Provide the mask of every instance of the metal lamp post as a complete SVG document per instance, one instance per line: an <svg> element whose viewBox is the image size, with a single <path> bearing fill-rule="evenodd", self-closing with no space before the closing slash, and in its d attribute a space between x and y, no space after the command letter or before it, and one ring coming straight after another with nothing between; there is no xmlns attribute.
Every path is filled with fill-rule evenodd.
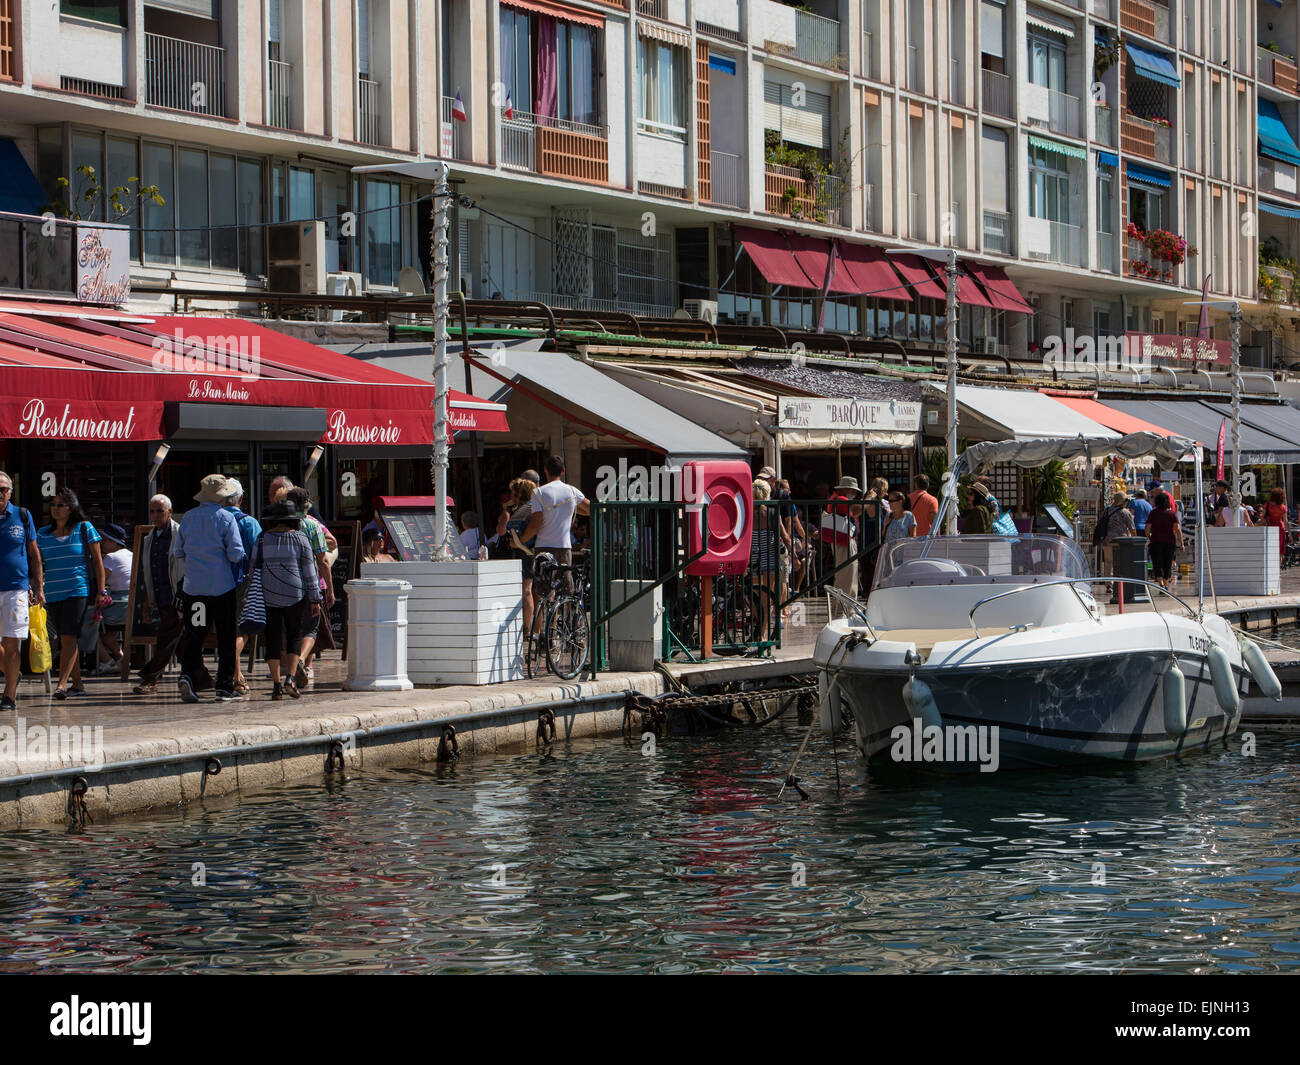
<svg viewBox="0 0 1300 1065"><path fill-rule="evenodd" d="M434 375L435 389L434 442L432 469L435 498L435 523L433 561L448 561L452 557L447 542L447 475L449 464L448 428L447 339L448 298L448 169L445 163L437 163L435 171L431 251L434 273Z"/></svg>
<svg viewBox="0 0 1300 1065"><path fill-rule="evenodd" d="M946 441L949 472L955 469L957 457L957 436L958 320L959 303L957 293L958 271L957 250L952 248L926 248L920 249L901 248L887 250L887 254L915 254L932 261L944 263L947 282L946 300L947 428ZM957 505L945 505L945 535L957 535ZM956 484L950 486L955 495Z"/></svg>
<svg viewBox="0 0 1300 1065"><path fill-rule="evenodd" d="M1240 434L1241 430L1240 407L1241 380L1240 371L1240 341L1242 314L1240 302L1233 300L1218 300L1214 301L1188 301L1184 305L1202 306L1227 311L1229 315L1231 347L1231 405L1232 437L1232 481L1229 494L1230 504L1234 509L1241 506Z"/></svg>

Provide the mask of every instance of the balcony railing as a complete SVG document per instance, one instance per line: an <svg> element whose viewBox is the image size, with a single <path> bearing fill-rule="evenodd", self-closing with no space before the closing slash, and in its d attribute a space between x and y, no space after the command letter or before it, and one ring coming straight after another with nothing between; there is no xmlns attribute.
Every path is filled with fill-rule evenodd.
<svg viewBox="0 0 1300 1065"><path fill-rule="evenodd" d="M502 119L500 160L504 167L529 170L544 175L602 184L608 182L608 144L606 127L537 115L516 110L512 119Z"/></svg>
<svg viewBox="0 0 1300 1065"><path fill-rule="evenodd" d="M442 139L440 145L440 154L450 158L469 161L471 157L469 151L467 123L457 120L453 115L455 101L454 97L443 96L441 104Z"/></svg>
<svg viewBox="0 0 1300 1065"><path fill-rule="evenodd" d="M1075 137L1081 136L1081 114L1078 98L1065 93L1048 89L1049 107L1049 128L1055 132Z"/></svg>
<svg viewBox="0 0 1300 1065"><path fill-rule="evenodd" d="M983 212L983 239L984 251L991 254L1012 255L1011 224L1011 217L1009 213L986 210Z"/></svg>
<svg viewBox="0 0 1300 1065"><path fill-rule="evenodd" d="M667 20L667 0L637 0L637 10L638 14L663 20Z"/></svg>
<svg viewBox="0 0 1300 1065"><path fill-rule="evenodd" d="M529 291L517 291L505 296L509 299L534 303L541 303L554 308L591 311L603 313L630 313L650 317L672 317L679 308L669 305L630 302L623 299L608 299L591 296Z"/></svg>
<svg viewBox="0 0 1300 1065"><path fill-rule="evenodd" d="M908 235L913 240L927 240L925 210L925 206L921 194L917 192L909 192L908 197L909 204Z"/></svg>
<svg viewBox="0 0 1300 1065"><path fill-rule="evenodd" d="M372 79L358 75L357 117L357 142L365 144L376 145L380 144L379 96L379 83Z"/></svg>
<svg viewBox="0 0 1300 1065"><path fill-rule="evenodd" d="M1041 245L1028 251L1028 257L1074 266L1084 266L1083 254L1084 248L1083 229L1068 223L1053 220L1031 219L1032 224L1036 227L1047 226L1049 238L1046 249Z"/></svg>
<svg viewBox="0 0 1300 1065"><path fill-rule="evenodd" d="M1285 91L1295 94L1300 92L1300 83L1297 72L1297 64L1283 55L1261 46L1257 48L1258 66L1258 79L1262 82L1273 85Z"/></svg>
<svg viewBox="0 0 1300 1065"><path fill-rule="evenodd" d="M1262 300L1269 302L1294 304L1296 298L1295 287L1295 276L1292 272L1276 266L1260 264L1259 269L1259 295Z"/></svg>
<svg viewBox="0 0 1300 1065"><path fill-rule="evenodd" d="M985 112L1009 118L1012 117L1012 109L1011 78L996 72L984 69L981 73L982 105Z"/></svg>
<svg viewBox="0 0 1300 1065"><path fill-rule="evenodd" d="M175 110L210 115L224 116L224 48L217 47L151 33L145 33L146 99L147 104Z"/></svg>
<svg viewBox="0 0 1300 1065"><path fill-rule="evenodd" d="M1171 145L1171 129L1169 125L1159 123L1134 115L1126 113L1123 117L1122 132L1122 148L1125 152L1141 155L1149 159L1167 164L1172 162Z"/></svg>
<svg viewBox="0 0 1300 1065"><path fill-rule="evenodd" d="M879 205L877 197L877 188L876 184L866 183L863 188L864 196L864 228L869 231L882 232L879 214Z"/></svg>
<svg viewBox="0 0 1300 1065"><path fill-rule="evenodd" d="M268 58L267 77L266 121L268 126L284 129L293 129L292 98L292 64Z"/></svg>
<svg viewBox="0 0 1300 1065"><path fill-rule="evenodd" d="M831 225L843 225L847 220L844 199L847 183L833 175L815 175L810 182L800 169L768 163L765 167L765 209L767 213L789 216Z"/></svg>
<svg viewBox="0 0 1300 1065"><path fill-rule="evenodd" d="M740 155L716 151L710 151L711 202L745 209L747 203L746 176L743 165L743 160Z"/></svg>
<svg viewBox="0 0 1300 1065"><path fill-rule="evenodd" d="M1094 106L1095 124L1095 137L1098 142L1112 148L1116 145L1114 127L1114 112L1112 108L1098 104Z"/></svg>
<svg viewBox="0 0 1300 1065"><path fill-rule="evenodd" d="M863 52L862 67L863 77L872 80L878 80L878 77L874 47L874 35L872 31L866 29L863 36Z"/></svg>
<svg viewBox="0 0 1300 1065"><path fill-rule="evenodd" d="M796 9L796 32L795 57L810 63L837 68L844 66L840 51L840 25L838 21Z"/></svg>
<svg viewBox="0 0 1300 1065"><path fill-rule="evenodd" d="M1096 269L1112 273L1117 273L1115 233L1097 232L1097 258Z"/></svg>
<svg viewBox="0 0 1300 1065"><path fill-rule="evenodd" d="M1170 262L1156 259L1142 241L1129 237L1127 241L1127 251L1126 274L1146 280L1169 284L1174 284L1176 280L1176 267Z"/></svg>

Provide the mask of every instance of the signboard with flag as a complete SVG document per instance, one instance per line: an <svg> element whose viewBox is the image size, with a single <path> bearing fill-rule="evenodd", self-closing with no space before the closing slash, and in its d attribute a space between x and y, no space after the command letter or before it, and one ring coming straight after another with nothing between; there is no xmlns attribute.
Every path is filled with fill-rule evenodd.
<svg viewBox="0 0 1300 1065"><path fill-rule="evenodd" d="M467 115L461 91L458 88L452 107L452 115L453 119L463 122L467 122Z"/></svg>
<svg viewBox="0 0 1300 1065"><path fill-rule="evenodd" d="M1216 480L1224 480L1226 428L1226 419L1222 419L1218 437L1217 444L1216 467Z"/></svg>

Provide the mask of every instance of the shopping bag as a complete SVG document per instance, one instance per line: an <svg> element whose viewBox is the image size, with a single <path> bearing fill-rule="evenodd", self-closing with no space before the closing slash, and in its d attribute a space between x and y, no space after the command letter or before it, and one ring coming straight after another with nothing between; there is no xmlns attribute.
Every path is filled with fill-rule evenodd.
<svg viewBox="0 0 1300 1065"><path fill-rule="evenodd" d="M47 611L43 604L31 603L29 610L29 664L32 672L39 674L49 671L52 667L52 652L47 627Z"/></svg>
<svg viewBox="0 0 1300 1065"><path fill-rule="evenodd" d="M250 570L246 579L248 584L244 605L238 620L238 632L248 635L260 635L265 633L266 627L265 605L262 584L262 571L259 546L259 556L256 563Z"/></svg>

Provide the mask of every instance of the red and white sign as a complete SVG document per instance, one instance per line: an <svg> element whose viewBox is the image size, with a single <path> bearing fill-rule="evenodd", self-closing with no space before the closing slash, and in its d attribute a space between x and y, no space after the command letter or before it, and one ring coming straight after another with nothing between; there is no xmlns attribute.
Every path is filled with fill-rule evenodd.
<svg viewBox="0 0 1300 1065"><path fill-rule="evenodd" d="M1146 361L1156 364L1174 362L1194 364L1217 363L1231 363L1232 350L1230 341L1178 335L1129 333L1125 335L1140 345L1138 354Z"/></svg>
<svg viewBox="0 0 1300 1065"><path fill-rule="evenodd" d="M1225 457L1226 425L1226 419L1221 421L1217 444L1216 469L1216 479L1221 481L1224 477Z"/></svg>
<svg viewBox="0 0 1300 1065"><path fill-rule="evenodd" d="M130 230L123 226L77 224L75 229L77 242L76 265L76 291L78 300L88 303L122 305L130 296Z"/></svg>

